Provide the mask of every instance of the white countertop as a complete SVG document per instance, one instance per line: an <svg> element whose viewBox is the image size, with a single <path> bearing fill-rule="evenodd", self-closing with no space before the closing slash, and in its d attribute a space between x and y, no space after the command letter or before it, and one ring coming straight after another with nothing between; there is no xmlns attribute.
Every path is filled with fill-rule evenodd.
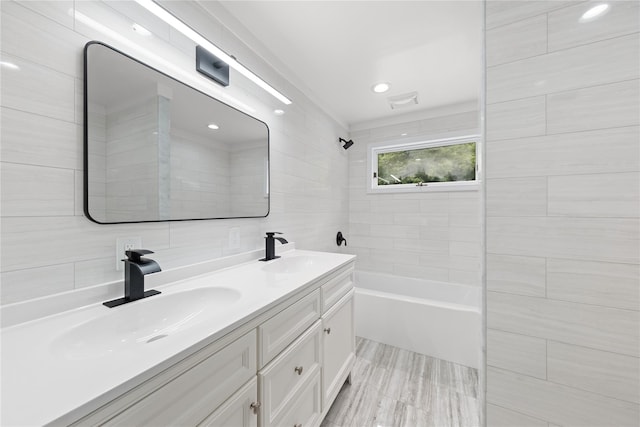
<svg viewBox="0 0 640 427"><path fill-rule="evenodd" d="M4 426L25 425L68 424L77 420L155 375L192 353L263 313L318 279L353 260L354 255L294 250L282 254L282 259L265 262L253 261L154 288L163 291L161 295L110 309L98 303L9 327L0 332L2 358L1 373L1 407L0 424ZM237 289L242 295L239 300L220 309L205 322L198 323L156 341L137 343L133 350L116 352L112 354L98 353L89 357L71 357L59 348L60 339L70 330L88 321L108 315L114 310L128 306L133 307L148 300L166 297L177 292L211 286ZM287 258L302 256L313 257L313 262L301 270L284 274L271 272L266 266ZM93 340L99 341L99 337L94 335Z"/></svg>

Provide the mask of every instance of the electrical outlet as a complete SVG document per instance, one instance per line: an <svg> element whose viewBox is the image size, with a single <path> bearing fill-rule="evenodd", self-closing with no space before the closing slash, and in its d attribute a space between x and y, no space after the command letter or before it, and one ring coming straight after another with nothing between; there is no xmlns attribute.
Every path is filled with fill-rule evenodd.
<svg viewBox="0 0 640 427"><path fill-rule="evenodd" d="M233 227L229 229L228 244L228 248L231 249L240 249L240 228L238 227Z"/></svg>
<svg viewBox="0 0 640 427"><path fill-rule="evenodd" d="M133 249L142 249L141 237L125 237L123 238L117 238L116 243L115 262L116 260L116 270L119 271L123 270L123 264L122 259L126 258L125 251Z"/></svg>

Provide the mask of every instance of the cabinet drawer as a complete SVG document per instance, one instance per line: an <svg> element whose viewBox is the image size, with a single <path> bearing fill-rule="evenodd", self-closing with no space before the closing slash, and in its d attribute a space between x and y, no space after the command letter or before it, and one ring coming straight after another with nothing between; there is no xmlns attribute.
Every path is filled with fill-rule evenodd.
<svg viewBox="0 0 640 427"><path fill-rule="evenodd" d="M257 381L255 376L251 381L235 394L219 408L202 422L198 427L257 427L257 416L251 406L255 402L257 402Z"/></svg>
<svg viewBox="0 0 640 427"><path fill-rule="evenodd" d="M286 406L300 390L303 385L320 371L321 357L321 321L319 320L288 348L271 362L258 374L260 387L260 401L262 403L261 422L262 427L273 426L286 410Z"/></svg>
<svg viewBox="0 0 640 427"><path fill-rule="evenodd" d="M264 366L283 350L320 317L320 302L319 289L304 297L263 323L258 329L259 350L258 360L260 369Z"/></svg>
<svg viewBox="0 0 640 427"><path fill-rule="evenodd" d="M321 421L321 385L320 372L318 372L307 381L299 392L294 395L293 399L287 402L286 406L287 410L280 419L275 420L274 426L281 426L292 427L296 426L305 427L315 427L319 425Z"/></svg>
<svg viewBox="0 0 640 427"><path fill-rule="evenodd" d="M331 279L325 284L321 286L322 308L323 313L327 311L331 307L343 296L354 286L354 271L352 266L349 269L340 273Z"/></svg>
<svg viewBox="0 0 640 427"><path fill-rule="evenodd" d="M244 384L256 375L256 336L253 330L196 365L137 402L107 422L106 425L196 425L210 414Z"/></svg>

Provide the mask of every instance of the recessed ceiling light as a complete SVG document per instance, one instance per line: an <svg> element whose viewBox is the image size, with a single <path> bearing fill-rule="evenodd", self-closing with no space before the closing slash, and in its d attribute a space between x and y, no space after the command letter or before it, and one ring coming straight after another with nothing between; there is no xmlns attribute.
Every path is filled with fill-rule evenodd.
<svg viewBox="0 0 640 427"><path fill-rule="evenodd" d="M133 30L137 33L142 36L150 36L151 34L151 32L142 26L136 23L134 23L132 27Z"/></svg>
<svg viewBox="0 0 640 427"><path fill-rule="evenodd" d="M609 5L605 3L594 6L584 13L579 20L579 22L583 23L591 21L596 19L600 17L604 14L609 10Z"/></svg>
<svg viewBox="0 0 640 427"><path fill-rule="evenodd" d="M399 136L406 136L409 134L405 133L403 133Z"/></svg>
<svg viewBox="0 0 640 427"><path fill-rule="evenodd" d="M13 70L20 70L20 67L13 63L5 61L0 61L0 65L1 67Z"/></svg>
<svg viewBox="0 0 640 427"><path fill-rule="evenodd" d="M214 130L220 129L219 128L219 126L213 123L212 123L208 125L208 128Z"/></svg>
<svg viewBox="0 0 640 427"><path fill-rule="evenodd" d="M285 113L284 110L280 109L276 109L272 112L275 112L273 113L279 116L283 115Z"/></svg>
<svg viewBox="0 0 640 427"><path fill-rule="evenodd" d="M385 82L375 84L372 88L372 90L377 93L382 93L386 92L390 89L391 85L390 84Z"/></svg>

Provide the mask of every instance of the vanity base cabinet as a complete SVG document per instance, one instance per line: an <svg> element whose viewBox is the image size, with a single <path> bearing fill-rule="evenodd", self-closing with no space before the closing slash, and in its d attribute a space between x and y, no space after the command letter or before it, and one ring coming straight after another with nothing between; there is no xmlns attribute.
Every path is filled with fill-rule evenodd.
<svg viewBox="0 0 640 427"><path fill-rule="evenodd" d="M323 368L322 373L323 395L323 408L326 413L345 382L349 376L355 361L354 303L354 291L351 290L343 297L322 316L323 338Z"/></svg>
<svg viewBox="0 0 640 427"><path fill-rule="evenodd" d="M257 427L258 423L258 417L253 408L257 399L257 381L255 377L247 384L230 398L219 408L202 422L198 427Z"/></svg>

